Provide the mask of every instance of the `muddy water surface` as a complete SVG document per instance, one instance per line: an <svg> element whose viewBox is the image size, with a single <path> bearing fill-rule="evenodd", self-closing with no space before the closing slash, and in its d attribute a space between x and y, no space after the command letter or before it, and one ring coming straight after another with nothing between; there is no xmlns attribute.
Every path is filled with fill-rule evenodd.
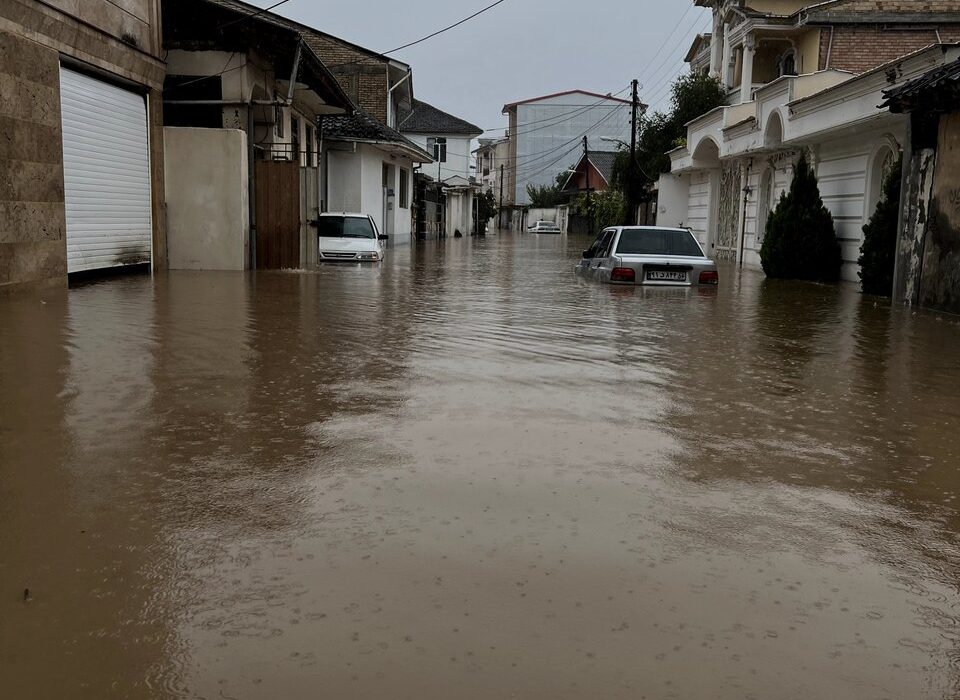
<svg viewBox="0 0 960 700"><path fill-rule="evenodd" d="M381 268L328 268L317 274L176 274L111 280L61 293L0 299L0 696L12 698L846 698L956 698L960 692L960 503L960 327L953 318L891 310L846 288L767 284L756 274L726 270L719 294L612 289L579 282L571 271L585 240L505 235L399 249Z"/></svg>

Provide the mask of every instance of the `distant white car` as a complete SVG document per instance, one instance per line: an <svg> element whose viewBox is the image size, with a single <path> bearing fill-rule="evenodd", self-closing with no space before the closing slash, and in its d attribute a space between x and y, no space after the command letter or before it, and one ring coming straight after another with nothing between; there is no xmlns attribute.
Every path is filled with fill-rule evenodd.
<svg viewBox="0 0 960 700"><path fill-rule="evenodd" d="M560 234L561 230L557 224L550 221L540 220L527 227L527 233L552 234Z"/></svg>
<svg viewBox="0 0 960 700"><path fill-rule="evenodd" d="M373 218L368 215L357 213L324 213L317 219L319 262L378 262L384 259L386 252L384 242L390 237L380 234Z"/></svg>

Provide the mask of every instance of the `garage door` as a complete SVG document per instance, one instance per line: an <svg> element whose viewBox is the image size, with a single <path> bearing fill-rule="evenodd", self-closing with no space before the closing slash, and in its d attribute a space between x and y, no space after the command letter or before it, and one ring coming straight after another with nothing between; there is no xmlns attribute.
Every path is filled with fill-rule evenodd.
<svg viewBox="0 0 960 700"><path fill-rule="evenodd" d="M151 191L146 103L144 97L80 73L61 67L61 94L68 273L151 262Z"/></svg>

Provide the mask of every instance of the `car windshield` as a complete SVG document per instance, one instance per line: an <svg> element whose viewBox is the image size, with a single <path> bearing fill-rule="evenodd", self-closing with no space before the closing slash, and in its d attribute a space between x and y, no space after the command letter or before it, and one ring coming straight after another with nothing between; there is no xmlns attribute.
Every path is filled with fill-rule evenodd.
<svg viewBox="0 0 960 700"><path fill-rule="evenodd" d="M617 248L617 254L681 256L701 257L703 253L692 234L685 230L655 229L625 229L622 233Z"/></svg>
<svg viewBox="0 0 960 700"><path fill-rule="evenodd" d="M324 237L376 239L376 235L370 219L357 217L321 217L319 223L319 236Z"/></svg>

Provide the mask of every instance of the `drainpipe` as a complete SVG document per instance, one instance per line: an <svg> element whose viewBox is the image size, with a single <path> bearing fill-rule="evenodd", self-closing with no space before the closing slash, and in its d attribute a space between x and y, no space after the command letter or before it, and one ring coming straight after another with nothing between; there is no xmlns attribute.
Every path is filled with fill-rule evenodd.
<svg viewBox="0 0 960 700"><path fill-rule="evenodd" d="M255 126L252 102L247 108L248 120L247 130L248 142L248 192L249 224L249 258L252 271L257 268L256 244L257 238L256 216L257 212L256 205L255 164Z"/></svg>
<svg viewBox="0 0 960 700"><path fill-rule="evenodd" d="M834 34L835 28L831 25L830 31L830 35L827 53L826 60L825 70L831 67L832 52L834 41Z"/></svg>
<svg viewBox="0 0 960 700"><path fill-rule="evenodd" d="M741 229L739 251L739 268L743 268L745 248L745 238L747 219L747 207L749 202L749 198L752 193L752 189L749 185L749 181L752 164L752 160L746 164L745 172L743 194L744 194L743 203Z"/></svg>

